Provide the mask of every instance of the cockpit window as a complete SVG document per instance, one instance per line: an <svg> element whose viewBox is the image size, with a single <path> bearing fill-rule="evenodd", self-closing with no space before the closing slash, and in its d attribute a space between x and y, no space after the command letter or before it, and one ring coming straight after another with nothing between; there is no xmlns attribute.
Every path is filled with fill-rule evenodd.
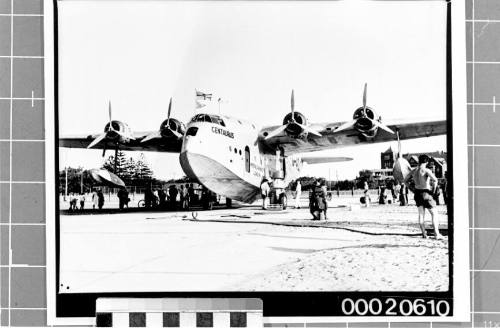
<svg viewBox="0 0 500 328"><path fill-rule="evenodd" d="M186 135L187 136L196 136L198 129L198 127L191 127L187 130Z"/></svg>
<svg viewBox="0 0 500 328"><path fill-rule="evenodd" d="M222 118L216 115L202 114L197 114L192 118L191 122L209 122L220 125L225 127L225 124Z"/></svg>

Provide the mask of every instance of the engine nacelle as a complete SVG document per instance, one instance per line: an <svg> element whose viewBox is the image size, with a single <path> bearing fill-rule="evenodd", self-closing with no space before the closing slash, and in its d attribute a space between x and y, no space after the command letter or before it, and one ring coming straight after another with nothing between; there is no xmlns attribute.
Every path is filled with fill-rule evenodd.
<svg viewBox="0 0 500 328"><path fill-rule="evenodd" d="M354 127L357 131L361 133L366 137L375 137L378 127L374 124L373 124L372 120L378 120L377 115L373 109L369 107L366 107L366 113L364 107L359 107L361 108L356 109L353 115L353 119L356 120Z"/></svg>
<svg viewBox="0 0 500 328"><path fill-rule="evenodd" d="M178 132L179 134L184 135L184 134L186 130L185 124L178 120L173 118L169 118L171 119L164 120L161 124L159 130L162 137L172 137L172 131Z"/></svg>
<svg viewBox="0 0 500 328"><path fill-rule="evenodd" d="M298 137L302 137L307 135L307 132L303 130L303 129L299 124L303 125L307 126L307 120L305 116L301 113L294 110L293 115L294 120L292 120L292 112L288 113L284 118L283 121L283 125L287 125L285 131L289 136Z"/></svg>
<svg viewBox="0 0 500 328"><path fill-rule="evenodd" d="M122 121L112 120L111 122L106 124L104 128L104 131L106 134L107 139L111 139L109 140L124 142L130 140L132 136L131 130L126 123L120 122ZM122 134L117 133L116 131L120 132ZM112 128L111 130L110 128L110 123Z"/></svg>

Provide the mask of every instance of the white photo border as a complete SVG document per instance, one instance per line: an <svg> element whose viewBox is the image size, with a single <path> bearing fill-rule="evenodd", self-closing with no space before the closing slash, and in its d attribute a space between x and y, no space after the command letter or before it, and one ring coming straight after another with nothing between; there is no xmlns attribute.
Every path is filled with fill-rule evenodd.
<svg viewBox="0 0 500 328"><path fill-rule="evenodd" d="M449 0L445 2L451 5L451 58L452 62L451 73L452 96L453 174L454 214L453 220L454 232L452 248L453 252L453 316L445 317L391 317L387 316L373 317L352 317L348 316L326 317L264 317L264 323L367 322L470 322L469 228L468 213L468 195L467 178L468 174L467 151L466 73L465 42L465 0ZM45 133L47 140L45 148L46 200L46 253L47 321L47 325L95 325L95 317L56 317L56 298L57 294L56 275L56 240L59 229L56 225L56 204L55 189L56 145L55 141L57 136L55 129L56 105L56 67L55 62L57 54L54 37L57 30L57 9L55 3L61 0L44 0L45 108ZM446 0L401 0L405 1L444 1ZM363 1L359 1L361 6Z"/></svg>

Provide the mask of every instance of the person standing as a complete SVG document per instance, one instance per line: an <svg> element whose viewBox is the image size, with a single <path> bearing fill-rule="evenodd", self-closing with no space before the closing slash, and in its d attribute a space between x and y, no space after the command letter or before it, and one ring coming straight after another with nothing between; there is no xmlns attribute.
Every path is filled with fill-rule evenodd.
<svg viewBox="0 0 500 328"><path fill-rule="evenodd" d="M369 185L367 181L365 179L364 184L364 196L366 207L369 207L371 201L369 193Z"/></svg>
<svg viewBox="0 0 500 328"><path fill-rule="evenodd" d="M82 192L79 199L80 205L80 210L84 211L82 210L84 210L85 202L85 194L83 193Z"/></svg>
<svg viewBox="0 0 500 328"><path fill-rule="evenodd" d="M394 188L394 196L395 194L394 204L397 200L398 202L400 198L401 185L398 183L397 183Z"/></svg>
<svg viewBox="0 0 500 328"><path fill-rule="evenodd" d="M189 200L190 202L189 195L189 191L187 183L186 185L182 190L182 195L183 199L182 208L185 210L189 210ZM182 188L182 186L180 187Z"/></svg>
<svg viewBox="0 0 500 328"><path fill-rule="evenodd" d="M189 209L191 201L190 193L189 188L189 184L187 184L186 183L184 192L185 196L185 198L186 206L185 204L186 209Z"/></svg>
<svg viewBox="0 0 500 328"><path fill-rule="evenodd" d="M401 184L400 186L399 193L399 198L400 206L406 206L407 204L407 188L405 184Z"/></svg>
<svg viewBox="0 0 500 328"><path fill-rule="evenodd" d="M167 196L165 190L164 192L163 188L158 190L159 204L160 208L165 208L166 204L166 200Z"/></svg>
<svg viewBox="0 0 500 328"><path fill-rule="evenodd" d="M263 203L262 204L262 209L267 209L267 199L269 195L270 187L267 179L265 178L264 178L261 183L260 187L261 191L261 195Z"/></svg>
<svg viewBox="0 0 500 328"><path fill-rule="evenodd" d="M180 185L179 195L180 199L180 203L181 209L184 209L184 186L182 185Z"/></svg>
<svg viewBox="0 0 500 328"><path fill-rule="evenodd" d="M388 188L390 192L392 200L391 203L394 204L396 200L396 196L394 183L391 180L388 184Z"/></svg>
<svg viewBox="0 0 500 328"><path fill-rule="evenodd" d="M69 201L69 210L72 211L77 209L76 205L77 203L77 199L72 192L71 194L70 192Z"/></svg>
<svg viewBox="0 0 500 328"><path fill-rule="evenodd" d="M130 202L129 193L128 191L125 187L124 190L124 206L128 208L129 208L129 200Z"/></svg>
<svg viewBox="0 0 500 328"><path fill-rule="evenodd" d="M152 205L154 209L155 208L159 205L159 190L155 189L153 189Z"/></svg>
<svg viewBox="0 0 500 328"><path fill-rule="evenodd" d="M125 188L120 188L117 194L119 202L119 209L122 211L125 205L125 197L129 197L127 196L125 196Z"/></svg>
<svg viewBox="0 0 500 328"><path fill-rule="evenodd" d="M98 207L98 194L96 190L94 190L92 194L93 209L97 209L95 208Z"/></svg>
<svg viewBox="0 0 500 328"><path fill-rule="evenodd" d="M296 209L300 209L300 205L301 191L301 184L299 180L298 179L296 183L295 194L295 207Z"/></svg>
<svg viewBox="0 0 500 328"><path fill-rule="evenodd" d="M177 200L178 190L176 186L175 185L171 185L169 189L169 193L171 205L171 208L174 210L178 209L177 208Z"/></svg>
<svg viewBox="0 0 500 328"><path fill-rule="evenodd" d="M189 183L188 192L190 206L193 202L196 202L196 195L194 187L192 183L190 185Z"/></svg>
<svg viewBox="0 0 500 328"><path fill-rule="evenodd" d="M320 179L317 179L314 187L310 195L310 204L309 202L310 211L313 216L313 220L321 220L322 216L323 218L326 205L326 195L323 188L322 188Z"/></svg>
<svg viewBox="0 0 500 328"><path fill-rule="evenodd" d="M379 204L384 205L386 204L386 197L387 199L386 192L386 188L387 187L383 186L380 188L379 199Z"/></svg>
<svg viewBox="0 0 500 328"><path fill-rule="evenodd" d="M321 179L320 182L323 193L323 200L324 206L323 211L324 219L327 220L328 220L327 215L328 206L327 197L328 193L325 179Z"/></svg>
<svg viewBox="0 0 500 328"><path fill-rule="evenodd" d="M100 211L103 208L104 204L104 196L102 190L99 189L98 192L98 207Z"/></svg>
<svg viewBox="0 0 500 328"><path fill-rule="evenodd" d="M438 180L432 172L431 170L426 167L429 161L429 157L425 154L419 156L419 166L412 171L405 179L406 184L412 177L415 185L414 197L418 211L418 220L423 238L427 238L427 234L424 223L425 223L425 208L430 212L432 218L432 222L436 239L442 239L443 237L439 231L439 222L436 209L436 203L432 196L435 191L431 188L430 180L434 181L436 187Z"/></svg>

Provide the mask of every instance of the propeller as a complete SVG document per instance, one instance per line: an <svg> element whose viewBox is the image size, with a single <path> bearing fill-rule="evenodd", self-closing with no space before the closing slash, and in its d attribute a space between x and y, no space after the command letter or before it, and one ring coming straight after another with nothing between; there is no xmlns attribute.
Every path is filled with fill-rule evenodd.
<svg viewBox="0 0 500 328"><path fill-rule="evenodd" d="M374 120L372 120L373 124L377 126L377 127L382 129L392 134L395 134L395 132L391 129L385 125L378 121Z"/></svg>
<svg viewBox="0 0 500 328"><path fill-rule="evenodd" d="M366 111L367 92L367 84L366 82L364 86L363 99L363 113L365 117L367 116Z"/></svg>
<svg viewBox="0 0 500 328"><path fill-rule="evenodd" d="M336 128L334 132L339 132L348 129L353 128L357 121L357 119L356 119L344 123Z"/></svg>
<svg viewBox="0 0 500 328"><path fill-rule="evenodd" d="M304 131L315 135L321 137L321 134L315 130L305 125L298 123L295 119L295 106L294 95L294 91L292 88L291 99L291 118L288 123L281 126L270 132L265 138L266 140L280 134L287 129L288 126L292 124L298 126Z"/></svg>
<svg viewBox="0 0 500 328"><path fill-rule="evenodd" d="M103 133L98 135L87 147L87 149L92 148L98 144L102 141L107 137L109 132L114 132L114 133L123 137L126 138L126 135L120 131L113 128L112 121L112 111L111 102L109 101L108 105L109 123L107 131ZM104 156L105 151L104 149L103 156Z"/></svg>
<svg viewBox="0 0 500 328"><path fill-rule="evenodd" d="M172 98L170 98L168 109L167 119L166 126L169 131L174 135L179 138L183 135L177 131L170 129L170 125L169 125L172 107ZM141 140L141 143L143 143L153 139L161 138L162 136L161 131L156 131L152 133L151 133Z"/></svg>
<svg viewBox="0 0 500 328"><path fill-rule="evenodd" d="M393 131L388 127L377 120L369 118L367 114L367 84L366 82L364 86L363 97L363 107L362 105L363 113L363 118L368 119L370 120L372 124L378 128L380 128L394 135L394 131ZM360 117L357 118L352 120L344 123L338 127L336 128L334 132L339 132L354 127L357 122L359 118Z"/></svg>

